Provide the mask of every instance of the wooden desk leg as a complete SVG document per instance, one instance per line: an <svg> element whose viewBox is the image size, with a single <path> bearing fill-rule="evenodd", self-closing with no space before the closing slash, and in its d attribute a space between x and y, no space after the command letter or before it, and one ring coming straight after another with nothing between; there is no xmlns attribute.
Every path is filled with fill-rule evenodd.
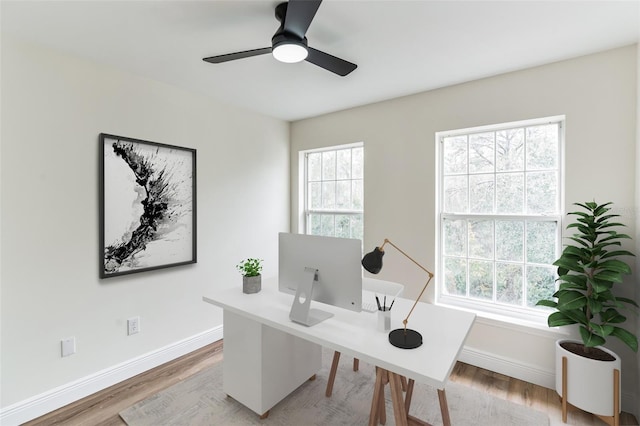
<svg viewBox="0 0 640 426"><path fill-rule="evenodd" d="M415 382L413 379L409 379L406 389L405 402L405 409L408 414L410 411L411 400Z"/></svg>
<svg viewBox="0 0 640 426"><path fill-rule="evenodd" d="M267 418L269 416L270 410L267 411L260 416L260 419L263 420Z"/></svg>
<svg viewBox="0 0 640 426"><path fill-rule="evenodd" d="M376 379L372 401L371 409L370 411L369 426L377 426L379 410L379 403L380 397L383 392L384 384L384 375L386 375L386 370L376 367Z"/></svg>
<svg viewBox="0 0 640 426"><path fill-rule="evenodd" d="M568 410L567 403L567 357L562 357L562 419L563 423L567 423L567 408Z"/></svg>
<svg viewBox="0 0 640 426"><path fill-rule="evenodd" d="M397 426L408 426L408 418L407 413L405 409L405 405L404 401L401 381L400 376L393 372L389 372L389 379L391 390L391 394L394 410L394 416Z"/></svg>
<svg viewBox="0 0 640 426"><path fill-rule="evenodd" d="M383 425L387 424L386 423L386 418L385 395L385 384L384 382L388 382L388 380L383 380L383 384L380 394L378 398L378 413L379 423Z"/></svg>
<svg viewBox="0 0 640 426"><path fill-rule="evenodd" d="M439 400L442 418L443 422L443 426L451 426L451 422L446 398L446 394L444 389L437 389Z"/></svg>
<svg viewBox="0 0 640 426"><path fill-rule="evenodd" d="M353 361L353 371L358 371L359 369L359 360L358 358L354 358Z"/></svg>
<svg viewBox="0 0 640 426"><path fill-rule="evenodd" d="M332 391L336 375L340 357L341 353L335 350L334 354L331 367L330 372L328 379L327 386L325 394L328 398L332 395Z"/></svg>
<svg viewBox="0 0 640 426"><path fill-rule="evenodd" d="M312 375L309 379L309 381L313 381L316 380L317 375L316 374Z"/></svg>

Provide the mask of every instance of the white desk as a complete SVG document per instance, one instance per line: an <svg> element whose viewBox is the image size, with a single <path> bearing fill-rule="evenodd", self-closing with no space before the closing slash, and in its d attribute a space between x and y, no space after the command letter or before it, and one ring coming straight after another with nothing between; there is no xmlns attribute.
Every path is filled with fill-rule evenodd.
<svg viewBox="0 0 640 426"><path fill-rule="evenodd" d="M407 325L423 335L423 345L416 349L406 350L397 348L389 344L387 334L376 331L377 319L375 313L358 313L314 302L312 306L334 313L333 317L310 328L290 321L289 316L293 296L277 291L277 280L263 280L262 292L249 295L243 294L240 287L217 290L204 297L204 301L224 309L224 379L223 388L226 393L260 415L266 415L271 408L317 372L321 366L321 347L326 347L357 358L389 372L397 424L407 424L407 412L399 413L401 404L394 392L396 374L443 390L475 318L474 314L423 303L418 303ZM402 321L412 306L412 300L397 298L393 307L391 329L402 328Z"/></svg>

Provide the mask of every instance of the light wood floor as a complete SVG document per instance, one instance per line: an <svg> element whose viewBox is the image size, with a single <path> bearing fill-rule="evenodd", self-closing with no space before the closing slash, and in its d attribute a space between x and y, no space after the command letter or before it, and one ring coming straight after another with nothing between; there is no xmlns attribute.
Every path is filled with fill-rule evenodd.
<svg viewBox="0 0 640 426"><path fill-rule="evenodd" d="M28 426L76 425L91 426L121 426L125 425L118 415L120 411L180 381L221 360L223 355L223 343L219 341L180 358L134 377L46 415L27 423ZM555 391L459 362L454 369L451 380L471 387L512 402L529 406L539 411L547 412L551 421L551 426L562 425L561 416L561 405ZM599 426L606 424L595 416L577 410L569 412L568 425ZM624 413L621 417L621 425L639 425L634 416Z"/></svg>

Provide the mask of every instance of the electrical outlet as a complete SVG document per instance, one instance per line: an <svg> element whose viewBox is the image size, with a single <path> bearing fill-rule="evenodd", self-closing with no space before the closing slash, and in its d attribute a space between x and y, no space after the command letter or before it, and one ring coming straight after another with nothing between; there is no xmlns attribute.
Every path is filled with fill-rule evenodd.
<svg viewBox="0 0 640 426"><path fill-rule="evenodd" d="M61 340L61 355L62 357L66 357L76 353L76 350L75 337L70 337Z"/></svg>
<svg viewBox="0 0 640 426"><path fill-rule="evenodd" d="M140 332L140 318L138 315L137 317L129 318L127 321L128 331L128 335L131 335L136 334Z"/></svg>

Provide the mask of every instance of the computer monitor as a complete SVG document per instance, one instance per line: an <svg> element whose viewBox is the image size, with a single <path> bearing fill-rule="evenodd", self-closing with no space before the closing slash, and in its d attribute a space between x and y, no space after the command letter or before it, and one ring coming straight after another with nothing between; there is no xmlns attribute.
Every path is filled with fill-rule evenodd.
<svg viewBox="0 0 640 426"><path fill-rule="evenodd" d="M301 292L301 286L311 286L311 297L303 296L307 299L335 306L353 311L360 312L362 307L362 272L361 265L362 253L361 240L352 239L285 233L279 233L279 291L299 296ZM312 310L312 316L316 314L324 314L316 310ZM292 317L293 321L305 323ZM314 318L320 321L326 318ZM293 314L296 302L294 299Z"/></svg>

